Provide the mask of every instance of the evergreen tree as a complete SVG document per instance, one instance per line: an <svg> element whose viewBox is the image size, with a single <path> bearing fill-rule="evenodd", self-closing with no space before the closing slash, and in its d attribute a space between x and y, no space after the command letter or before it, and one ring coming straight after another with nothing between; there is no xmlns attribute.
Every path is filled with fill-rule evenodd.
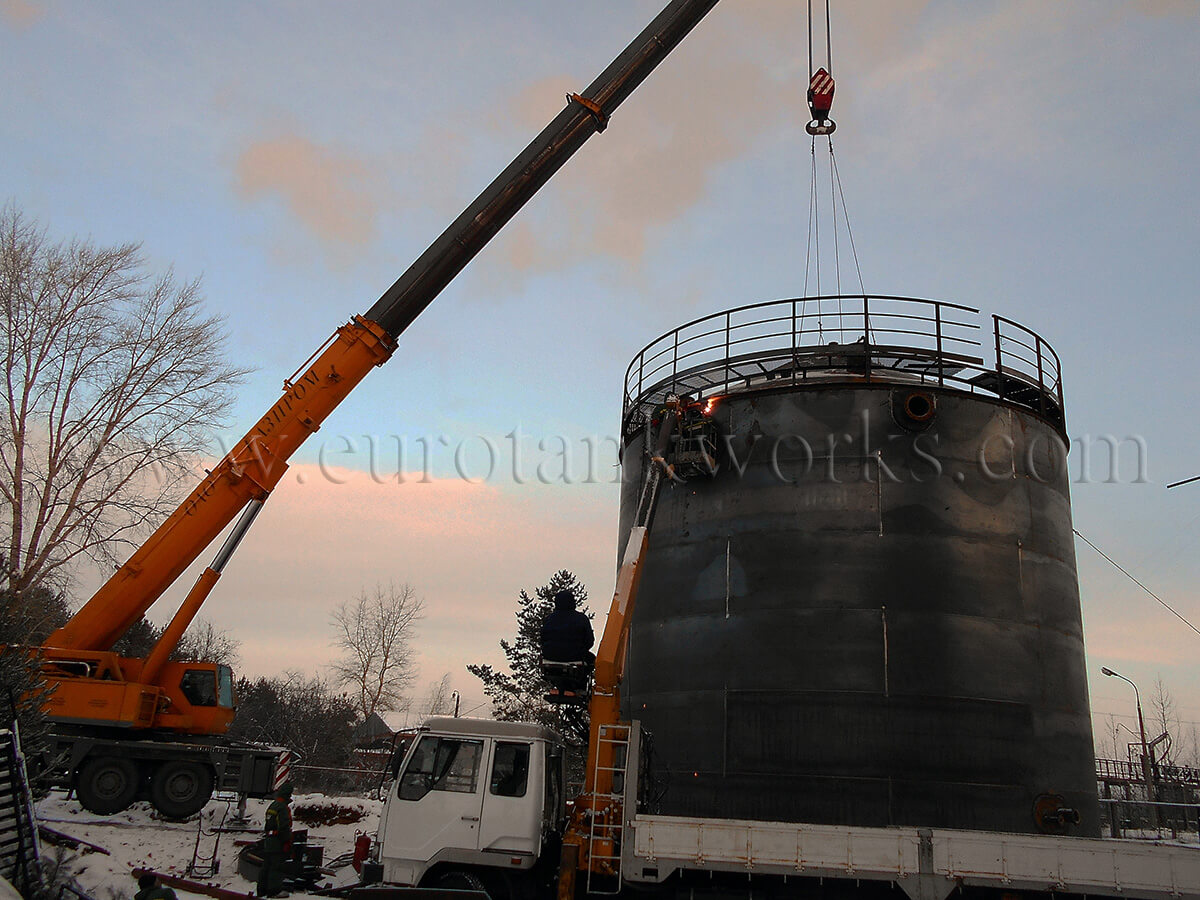
<svg viewBox="0 0 1200 900"><path fill-rule="evenodd" d="M40 664L33 650L53 631L65 623L71 613L65 596L42 585L22 592L0 587L0 728L6 727L14 718L18 721L22 749L33 759L41 751L48 728L43 708L50 694L41 675Z"/></svg>
<svg viewBox="0 0 1200 900"><path fill-rule="evenodd" d="M541 675L540 635L542 624L554 607L554 596L564 589L574 594L577 609L594 618L587 606L587 590L570 571L561 570L552 576L548 583L536 589L532 597L523 589L518 599L516 640L512 641L501 639L500 646L505 655L509 672L497 670L489 665L468 665L467 670L482 681L485 695L491 700L493 717L499 720L537 723L554 729L563 737L568 747L568 777L572 780L581 780L583 760L586 755L588 736L588 711L586 705L549 703L543 697L551 688Z"/></svg>

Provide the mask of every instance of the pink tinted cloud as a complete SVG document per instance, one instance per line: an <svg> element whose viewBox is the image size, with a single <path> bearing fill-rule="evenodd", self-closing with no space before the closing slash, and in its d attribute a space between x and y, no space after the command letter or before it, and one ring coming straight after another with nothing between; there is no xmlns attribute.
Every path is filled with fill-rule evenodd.
<svg viewBox="0 0 1200 900"><path fill-rule="evenodd" d="M245 200L254 200L270 194L281 199L293 215L322 242L341 247L365 245L374 235L377 215L378 175L363 161L318 144L300 135L288 134L279 137L254 141L241 152L235 164L236 189Z"/></svg>
<svg viewBox="0 0 1200 900"><path fill-rule="evenodd" d="M0 0L0 16L13 27L17 29L23 29L29 27L44 14L45 10L40 6L27 0Z"/></svg>
<svg viewBox="0 0 1200 900"><path fill-rule="evenodd" d="M558 177L567 201L556 208L554 228L522 225L505 237L503 257L517 272L571 265L583 255L597 251L632 262L646 253L649 232L682 216L703 198L717 167L741 155L766 130L778 123L778 108L804 104L802 83L779 83L765 67L739 54L703 53L701 66L662 66L643 89L614 114L612 126ZM562 103L564 94L576 79L556 75L531 84L510 104L511 119L532 130L541 127ZM713 39L700 37L688 39L709 43Z"/></svg>
<svg viewBox="0 0 1200 900"><path fill-rule="evenodd" d="M590 584L593 607L603 607L611 591L615 552L612 510L581 504L568 484L549 490L534 486L471 484L455 479L377 483L368 474L346 469L331 470L331 481L314 465L296 465L274 493L205 608L204 616L241 639L242 672L256 676L291 669L314 674L332 659L330 612L363 588L391 581L411 584L425 601L425 617L418 629L419 688L451 671L454 686L470 699L477 683L463 668L473 662L499 662L498 640L514 634L516 599L521 588L532 590L560 568L569 568ZM171 601L165 600L166 609L153 611L156 620L169 616ZM179 580L184 591L195 575Z"/></svg>

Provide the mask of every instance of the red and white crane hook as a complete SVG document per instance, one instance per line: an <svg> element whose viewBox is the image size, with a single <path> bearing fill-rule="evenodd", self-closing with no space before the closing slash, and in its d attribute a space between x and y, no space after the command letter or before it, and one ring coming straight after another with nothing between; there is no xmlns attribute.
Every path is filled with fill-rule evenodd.
<svg viewBox="0 0 1200 900"><path fill-rule="evenodd" d="M834 97L835 83L832 73L829 0L825 0L825 24L827 51L826 66L813 70L813 27L812 0L808 2L809 43L809 69L811 74L807 97L812 119L806 126L806 131L811 135L831 135L836 129L836 125L829 115Z"/></svg>

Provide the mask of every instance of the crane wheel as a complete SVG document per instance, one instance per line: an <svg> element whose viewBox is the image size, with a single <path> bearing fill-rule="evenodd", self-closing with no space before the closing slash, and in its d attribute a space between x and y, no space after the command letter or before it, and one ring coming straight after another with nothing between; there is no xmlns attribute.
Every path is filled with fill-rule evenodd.
<svg viewBox="0 0 1200 900"><path fill-rule="evenodd" d="M120 757L97 757L86 762L81 768L77 783L77 792L81 805L90 812L100 815L111 815L127 809L137 797L140 784L138 769L133 760Z"/></svg>
<svg viewBox="0 0 1200 900"><path fill-rule="evenodd" d="M186 818L200 811L212 797L213 777L211 771L200 763L184 761L171 761L163 764L155 771L151 781L151 800L154 807L165 817L179 819Z"/></svg>

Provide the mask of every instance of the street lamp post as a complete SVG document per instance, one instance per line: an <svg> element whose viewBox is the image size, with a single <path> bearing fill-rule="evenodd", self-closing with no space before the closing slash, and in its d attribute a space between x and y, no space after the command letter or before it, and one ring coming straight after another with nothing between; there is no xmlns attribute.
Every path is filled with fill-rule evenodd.
<svg viewBox="0 0 1200 900"><path fill-rule="evenodd" d="M1157 810L1155 805L1156 795L1151 764L1142 708L1140 701L1140 693L1135 682L1107 667L1101 667L1102 674L1111 677L1116 677L1130 684L1135 692L1135 700L1138 717L1141 746L1140 757L1144 780L1147 788L1147 797L1149 804L1151 821L1154 828L1158 830L1158 821Z"/></svg>

